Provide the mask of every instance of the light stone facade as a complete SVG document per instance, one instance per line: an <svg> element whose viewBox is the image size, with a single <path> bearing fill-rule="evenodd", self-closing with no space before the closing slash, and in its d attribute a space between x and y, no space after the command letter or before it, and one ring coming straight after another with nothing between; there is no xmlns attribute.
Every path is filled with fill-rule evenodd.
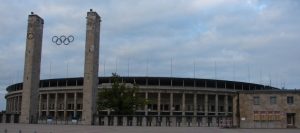
<svg viewBox="0 0 300 133"><path fill-rule="evenodd" d="M152 102L144 107L139 107L135 115L143 116L149 116L153 117L153 122L156 121L153 116L161 116L161 121L167 123L170 121L179 121L184 122L180 125L190 125L187 123L192 121L198 123L197 126L220 126L233 125L233 121L237 108L233 106L238 104L234 100L237 95L237 91L246 88L252 88L269 89L268 87L255 84L242 83L238 82L210 80L206 79L167 78L151 77L121 77L122 81L128 83L128 84L137 83L140 89L136 96L137 96L147 99ZM82 118L84 104L83 99L83 78L71 78L67 79L60 79L42 80L40 84L39 93L39 117L40 121L49 118L49 117L61 123L61 121L69 121L73 118L77 118L83 125L83 116ZM20 113L19 111L12 108L11 107L16 99L22 99L20 93L22 89L22 83L11 85L8 89L9 93L6 97L8 104L7 113ZM99 92L103 88L109 88L111 84L111 77L100 77L98 87ZM94 119L95 124L99 123L105 119L102 115L107 115L108 111L101 111ZM136 118L136 122L144 120ZM177 126L174 122L169 125ZM109 113L113 116L113 111ZM243 86L251 86L249 87L241 87ZM179 116L183 116L179 120ZM235 86L235 88L230 88Z"/></svg>
<svg viewBox="0 0 300 133"><path fill-rule="evenodd" d="M85 56L84 75L83 96L83 124L89 124L87 125L93 124L93 115L96 114L96 106L97 92L98 78L99 56L99 52L100 30L100 25L101 19L99 15L91 10L91 11L87 13L86 35ZM74 96L75 97L77 93L75 93Z"/></svg>
<svg viewBox="0 0 300 133"><path fill-rule="evenodd" d="M281 91L283 90L278 90L276 91L266 91L244 92L239 92L239 103L240 123L240 127L245 128L282 128L295 127L300 128L300 91L290 90Z"/></svg>
<svg viewBox="0 0 300 133"><path fill-rule="evenodd" d="M41 54L42 50L42 46L43 28L44 20L40 17L39 16L32 13L28 18L28 22L26 46L25 56L24 75L23 80L22 101L14 99L12 102L11 108L16 110L16 101L18 102L22 102L21 107L22 110L20 118L20 122L23 123L37 123L38 103L39 86L40 76Z"/></svg>
<svg viewBox="0 0 300 133"><path fill-rule="evenodd" d="M147 105L138 108L134 116L114 116L113 112L101 111L93 118L94 125L120 125L153 126L210 126L252 128L299 128L299 121L300 107L299 103L300 95L300 91L290 90L282 90L254 84L226 81L216 81L218 85L210 81L215 80L197 79L175 78L143 77L121 77L121 80L129 84L136 82L139 86L139 92L134 95L147 99L151 102ZM51 118L57 124L64 124L71 123L72 119L76 118L79 124L85 124L82 119L83 111L83 78L71 78L67 79L61 79L41 80L39 91L38 110L39 118L39 123L46 123L47 118ZM8 94L6 95L7 103L7 115L1 118L2 122L18 122L18 116L22 111L20 111L22 95L22 84L20 83L8 87ZM110 88L111 84L111 77L100 77L98 87L99 92L103 88ZM243 90L243 88L260 88L260 90ZM254 97L259 97L258 104L254 104ZM271 104L271 97L275 98L275 103ZM287 102L288 96L291 103ZM229 88L233 86L238 86L235 88ZM251 87L241 87L249 85Z"/></svg>

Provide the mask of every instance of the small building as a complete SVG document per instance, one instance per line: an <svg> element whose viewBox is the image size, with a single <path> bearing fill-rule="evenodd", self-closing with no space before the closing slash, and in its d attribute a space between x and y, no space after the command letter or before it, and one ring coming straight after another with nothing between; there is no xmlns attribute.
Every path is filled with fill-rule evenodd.
<svg viewBox="0 0 300 133"><path fill-rule="evenodd" d="M239 126L242 128L300 128L300 90L262 90L260 91L242 91L238 93L239 111L240 122Z"/></svg>

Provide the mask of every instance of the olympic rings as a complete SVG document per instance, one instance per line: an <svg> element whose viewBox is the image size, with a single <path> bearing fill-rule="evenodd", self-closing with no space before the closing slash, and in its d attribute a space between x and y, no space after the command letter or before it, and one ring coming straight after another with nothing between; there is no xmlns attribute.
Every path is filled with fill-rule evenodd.
<svg viewBox="0 0 300 133"><path fill-rule="evenodd" d="M74 36L70 35L67 37L64 35L60 35L62 36L57 37L59 36L53 36L52 38L52 42L56 44L57 45L62 45L60 44L68 45L72 42L74 41Z"/></svg>

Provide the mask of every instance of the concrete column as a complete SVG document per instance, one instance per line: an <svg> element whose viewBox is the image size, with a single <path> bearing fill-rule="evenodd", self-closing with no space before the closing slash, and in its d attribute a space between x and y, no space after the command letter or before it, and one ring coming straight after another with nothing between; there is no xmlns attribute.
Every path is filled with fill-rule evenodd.
<svg viewBox="0 0 300 133"><path fill-rule="evenodd" d="M11 108L10 112L13 113L14 103L14 101L12 100L14 100L12 96L11 101Z"/></svg>
<svg viewBox="0 0 300 133"><path fill-rule="evenodd" d="M83 119L82 124L89 125L94 124L94 115L96 112L96 104L98 85L98 80L99 58L99 53L100 31L100 27L101 17L95 12L91 9L88 13L87 11L86 32L85 53L84 74L83 95L83 102L82 117Z"/></svg>
<svg viewBox="0 0 300 133"><path fill-rule="evenodd" d="M10 98L7 98L7 103L6 112L8 112L9 114L10 110Z"/></svg>
<svg viewBox="0 0 300 133"><path fill-rule="evenodd" d="M16 99L16 110L15 110L17 114L19 111L19 96L17 96Z"/></svg>
<svg viewBox="0 0 300 133"><path fill-rule="evenodd" d="M147 103L144 107L145 116L146 115L148 115L148 105ZM148 102L148 92L145 92L145 98Z"/></svg>
<svg viewBox="0 0 300 133"><path fill-rule="evenodd" d="M11 98L13 99L13 108L12 112L15 113L16 111L16 97Z"/></svg>
<svg viewBox="0 0 300 133"><path fill-rule="evenodd" d="M192 118L192 126L197 126L198 125L197 121L197 117L195 116L193 117Z"/></svg>
<svg viewBox="0 0 300 133"><path fill-rule="evenodd" d="M204 107L205 105L204 109L205 107L205 116L209 115L208 114L208 94L205 94L204 105L205 103Z"/></svg>
<svg viewBox="0 0 300 133"><path fill-rule="evenodd" d="M212 121L211 126L217 126L217 115L216 117L212 117Z"/></svg>
<svg viewBox="0 0 300 133"><path fill-rule="evenodd" d="M174 127L175 127L177 123L176 122L176 117L174 116L172 116L170 117L171 123L170 125Z"/></svg>
<svg viewBox="0 0 300 133"><path fill-rule="evenodd" d="M15 117L13 113L10 117L10 123L14 123L14 117Z"/></svg>
<svg viewBox="0 0 300 133"><path fill-rule="evenodd" d="M118 126L118 117L116 116L113 117L114 120L113 121L114 123L113 124L114 126Z"/></svg>
<svg viewBox="0 0 300 133"><path fill-rule="evenodd" d="M77 115L77 92L75 92L74 95L74 111L73 114L74 112L73 116L76 117Z"/></svg>
<svg viewBox="0 0 300 133"><path fill-rule="evenodd" d="M162 117L161 126L169 126L167 125L166 124L166 117L164 116L160 116Z"/></svg>
<svg viewBox="0 0 300 133"><path fill-rule="evenodd" d="M19 99L19 105L20 103L19 109L21 115L21 108L22 100L22 96L20 96Z"/></svg>
<svg viewBox="0 0 300 133"><path fill-rule="evenodd" d="M10 111L10 98L7 98L7 107L6 112L9 113Z"/></svg>
<svg viewBox="0 0 300 133"><path fill-rule="evenodd" d="M127 116L123 116L122 120L123 124L121 125L126 126L127 126Z"/></svg>
<svg viewBox="0 0 300 133"><path fill-rule="evenodd" d="M218 94L216 94L215 97L215 114L217 117L218 113Z"/></svg>
<svg viewBox="0 0 300 133"><path fill-rule="evenodd" d="M170 93L170 114L172 117L173 113L173 93Z"/></svg>
<svg viewBox="0 0 300 133"><path fill-rule="evenodd" d="M15 112L18 113L19 111L19 96L16 96L16 107Z"/></svg>
<svg viewBox="0 0 300 133"><path fill-rule="evenodd" d="M9 113L13 112L12 111L12 98L9 98Z"/></svg>
<svg viewBox="0 0 300 133"><path fill-rule="evenodd" d="M38 113L38 96L39 92L40 72L41 60L42 46L43 30L44 20L40 17L37 15L33 13L31 13L28 17L28 22L26 40L25 60L24 69L22 96L21 112L20 119L20 123L37 123Z"/></svg>
<svg viewBox="0 0 300 133"><path fill-rule="evenodd" d="M104 126L108 126L108 116L104 116Z"/></svg>
<svg viewBox="0 0 300 133"><path fill-rule="evenodd" d="M238 94L237 94L233 96L233 126L235 127L239 127L239 116L237 116L238 112Z"/></svg>
<svg viewBox="0 0 300 133"><path fill-rule="evenodd" d="M185 93L182 93L182 115L185 115Z"/></svg>
<svg viewBox="0 0 300 133"><path fill-rule="evenodd" d="M159 126L157 124L158 122L157 117L153 117L152 120L151 126Z"/></svg>
<svg viewBox="0 0 300 133"><path fill-rule="evenodd" d="M187 120L186 116L184 116L182 117L181 126L188 126Z"/></svg>
<svg viewBox="0 0 300 133"><path fill-rule="evenodd" d="M11 97L10 100L10 111L8 112L12 113L13 104L12 99Z"/></svg>
<svg viewBox="0 0 300 133"><path fill-rule="evenodd" d="M10 100L10 113L13 113L13 96Z"/></svg>
<svg viewBox="0 0 300 133"><path fill-rule="evenodd" d="M17 106L18 113L22 112L20 110L21 104L21 100L20 102L21 98L22 97L18 96L18 108Z"/></svg>
<svg viewBox="0 0 300 133"><path fill-rule="evenodd" d="M14 112L17 113L17 104L18 106L17 101L18 103L17 98L18 98L17 95L14 99Z"/></svg>
<svg viewBox="0 0 300 133"><path fill-rule="evenodd" d="M6 114L3 114L2 119L2 123L6 123Z"/></svg>
<svg viewBox="0 0 300 133"><path fill-rule="evenodd" d="M68 119L67 118L67 111L66 113L67 107L67 93L64 93L64 107L63 105L64 109L64 120Z"/></svg>
<svg viewBox="0 0 300 133"><path fill-rule="evenodd" d="M55 93L55 101L54 105L55 103L54 108L55 110L54 117L57 118L57 107L58 103L57 105L58 99L58 93Z"/></svg>
<svg viewBox="0 0 300 133"><path fill-rule="evenodd" d="M226 94L224 98L224 102L225 112L226 117L228 114L228 95Z"/></svg>
<svg viewBox="0 0 300 133"><path fill-rule="evenodd" d="M42 106L41 107L42 102L41 104L42 98L42 94L40 94L39 97L39 110L38 114L39 112L39 117L41 117L41 116L42 112L41 114Z"/></svg>
<svg viewBox="0 0 300 133"><path fill-rule="evenodd" d="M11 113L15 112L14 111L14 97L12 97L11 100Z"/></svg>
<svg viewBox="0 0 300 133"><path fill-rule="evenodd" d="M6 107L6 111L8 114L9 110L9 98L6 98L6 102L7 102Z"/></svg>
<svg viewBox="0 0 300 133"><path fill-rule="evenodd" d="M137 116L133 116L132 121L132 126L137 126Z"/></svg>
<svg viewBox="0 0 300 133"><path fill-rule="evenodd" d="M157 107L158 115L162 114L161 113L161 107L160 109L161 103L161 93L159 91L158 94Z"/></svg>
<svg viewBox="0 0 300 133"><path fill-rule="evenodd" d="M196 116L197 114L197 93L194 93L193 98L193 115Z"/></svg>
<svg viewBox="0 0 300 133"><path fill-rule="evenodd" d="M147 126L147 120L145 115L143 118L142 116L142 126Z"/></svg>
<svg viewBox="0 0 300 133"><path fill-rule="evenodd" d="M47 93L47 97L46 106L46 116L49 116L49 93Z"/></svg>

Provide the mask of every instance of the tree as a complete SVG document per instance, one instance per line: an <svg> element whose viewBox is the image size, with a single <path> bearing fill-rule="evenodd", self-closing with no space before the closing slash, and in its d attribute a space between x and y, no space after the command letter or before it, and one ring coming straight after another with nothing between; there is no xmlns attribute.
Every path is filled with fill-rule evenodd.
<svg viewBox="0 0 300 133"><path fill-rule="evenodd" d="M99 91L98 95L97 104L97 109L98 111L105 110L110 110L114 112L118 115L130 115L134 114L135 111L138 106L142 106L146 104L145 100L134 95L138 92L138 86L134 83L132 87L127 85L125 84L127 83L120 83L119 77L116 73L112 73L112 87L110 88L105 88Z"/></svg>

